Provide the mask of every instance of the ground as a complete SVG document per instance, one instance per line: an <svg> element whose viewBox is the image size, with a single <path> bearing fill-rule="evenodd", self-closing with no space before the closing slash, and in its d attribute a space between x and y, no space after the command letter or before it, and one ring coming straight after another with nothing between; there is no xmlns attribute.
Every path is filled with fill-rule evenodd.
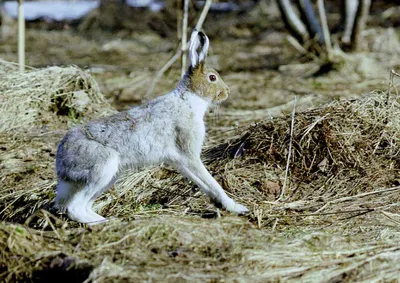
<svg viewBox="0 0 400 283"><path fill-rule="evenodd" d="M246 205L252 210L248 216L236 216L216 208L198 190L170 168L149 168L135 174L128 173L96 202L95 209L111 221L95 226L80 225L51 210L55 184L55 155L58 143L69 128L90 119L127 108L173 89L179 80L181 63L177 62L156 82L153 91L148 92L157 73L175 53L179 41L171 36L163 37L154 31L79 33L73 29L49 31L32 27L27 30L27 64L33 68L22 76L10 62L16 62L16 37L11 36L0 42L0 57L8 62L0 63L0 110L2 122L0 126L0 219L0 278L9 281L52 281L61 277L76 281L110 282L114 281L153 282L299 282L396 282L400 280L398 262L400 255L399 167L400 99L397 92L398 79L394 78L389 95L390 70L400 68L398 29L372 25L367 27L361 52L350 54L338 53L341 60L333 71L316 76L312 75L321 63L299 54L289 43L281 23L259 27L252 24L236 25L220 37L214 32L210 33L211 47L208 64L217 69L232 91L229 99L220 106L215 106L207 117L208 134L203 156L207 166L231 197ZM277 21L275 16L264 10L264 18ZM282 200L277 200L283 186L285 190ZM292 153L288 163L289 146Z"/></svg>

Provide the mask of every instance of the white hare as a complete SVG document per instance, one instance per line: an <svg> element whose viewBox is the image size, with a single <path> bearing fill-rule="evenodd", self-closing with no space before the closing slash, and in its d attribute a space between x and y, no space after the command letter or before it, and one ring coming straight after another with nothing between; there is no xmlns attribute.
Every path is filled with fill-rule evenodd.
<svg viewBox="0 0 400 283"><path fill-rule="evenodd" d="M211 101L223 101L228 97L229 89L216 71L205 66L205 60L208 52L209 40L205 34L195 30L191 36L189 48L190 62L189 69L174 91L157 98L145 104L117 114L89 122L87 125L71 129L62 140L58 148L56 164L58 178L57 193L55 206L60 209L65 210L71 219L84 223L96 223L104 221L103 217L93 212L92 205L96 198L113 184L119 172L127 167L137 170L145 166L154 165L165 163L173 166L183 174L197 184L200 189L214 201L229 211L237 213L247 213L247 208L228 197L221 187L211 175L201 161L200 156L205 134L204 116Z"/></svg>

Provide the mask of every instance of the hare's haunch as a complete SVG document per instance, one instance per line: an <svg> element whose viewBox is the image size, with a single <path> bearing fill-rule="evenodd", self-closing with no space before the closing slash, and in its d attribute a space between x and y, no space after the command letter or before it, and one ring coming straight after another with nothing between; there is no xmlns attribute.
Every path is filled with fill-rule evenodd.
<svg viewBox="0 0 400 283"><path fill-rule="evenodd" d="M200 189L214 201L220 204L227 210L238 213L247 213L246 207L236 203L228 197L221 187L210 174L201 161L200 156L205 134L204 116L211 101L224 101L229 96L229 89L216 71L205 66L209 43L207 36L203 32L194 31L191 37L189 49L190 65L188 71L175 90L145 104L111 116L89 122L87 125L71 129L62 140L58 148L56 164L58 178L59 182L57 186L56 207L67 212L68 216L72 219L83 223L96 223L104 221L103 217L93 212L92 207L94 200L114 183L120 171L126 168L137 170L145 166L156 165L163 163L172 165L184 175L196 183Z"/></svg>

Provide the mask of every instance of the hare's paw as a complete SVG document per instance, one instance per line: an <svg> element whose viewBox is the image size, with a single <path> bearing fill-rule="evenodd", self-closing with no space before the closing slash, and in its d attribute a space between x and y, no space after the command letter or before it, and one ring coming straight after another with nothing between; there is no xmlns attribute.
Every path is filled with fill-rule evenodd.
<svg viewBox="0 0 400 283"><path fill-rule="evenodd" d="M245 214L249 212L249 210L244 206L235 202L234 202L227 207L226 208L228 211L239 214Z"/></svg>

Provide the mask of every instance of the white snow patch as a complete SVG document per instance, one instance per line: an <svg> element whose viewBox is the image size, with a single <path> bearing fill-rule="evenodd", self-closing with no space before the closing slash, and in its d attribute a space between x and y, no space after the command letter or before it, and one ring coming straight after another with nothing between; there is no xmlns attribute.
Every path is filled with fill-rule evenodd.
<svg viewBox="0 0 400 283"><path fill-rule="evenodd" d="M97 0L82 0L80 1L56 0L54 1L32 1L24 3L24 8L25 20L30 21L40 19L46 19L59 21L80 19L86 15L91 11L99 7L101 1ZM160 11L164 6L162 2L155 0L128 0L127 4L133 7L146 7L153 11ZM7 14L16 19L18 15L18 2L16 1L4 2L4 9Z"/></svg>
<svg viewBox="0 0 400 283"><path fill-rule="evenodd" d="M45 2L25 2L23 6L24 8L25 19L29 21L34 20L41 18L50 19L58 21L67 20L75 20L81 18L86 15L91 11L99 6L99 1L77 1L73 2L69 1L49 1ZM17 18L18 12L18 4L16 0L12 2L5 2L4 7L7 14L14 18Z"/></svg>

